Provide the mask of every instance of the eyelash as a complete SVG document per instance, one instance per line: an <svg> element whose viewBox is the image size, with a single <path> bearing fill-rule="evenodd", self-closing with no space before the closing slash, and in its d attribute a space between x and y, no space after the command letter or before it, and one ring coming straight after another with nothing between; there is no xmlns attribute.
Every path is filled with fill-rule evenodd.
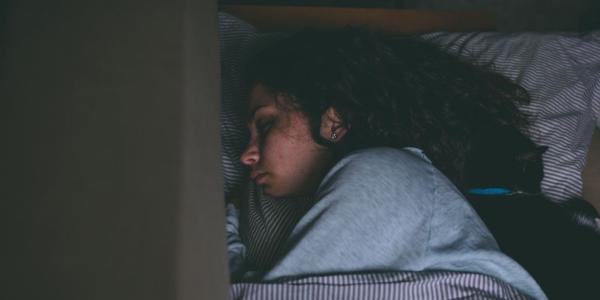
<svg viewBox="0 0 600 300"><path fill-rule="evenodd" d="M256 128L257 126L257 131L260 136L264 136L271 128L274 122L273 120L267 120L269 121L264 121L257 123Z"/></svg>

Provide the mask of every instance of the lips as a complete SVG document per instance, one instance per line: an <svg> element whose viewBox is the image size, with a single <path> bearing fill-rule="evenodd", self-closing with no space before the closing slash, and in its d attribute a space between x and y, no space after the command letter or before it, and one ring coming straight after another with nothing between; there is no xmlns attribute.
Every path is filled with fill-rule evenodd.
<svg viewBox="0 0 600 300"><path fill-rule="evenodd" d="M257 185L258 184L264 183L267 173L265 172L252 171L250 175L251 180L255 181Z"/></svg>
<svg viewBox="0 0 600 300"><path fill-rule="evenodd" d="M255 171L251 171L250 175L250 179L253 180L260 175L261 175L261 172Z"/></svg>

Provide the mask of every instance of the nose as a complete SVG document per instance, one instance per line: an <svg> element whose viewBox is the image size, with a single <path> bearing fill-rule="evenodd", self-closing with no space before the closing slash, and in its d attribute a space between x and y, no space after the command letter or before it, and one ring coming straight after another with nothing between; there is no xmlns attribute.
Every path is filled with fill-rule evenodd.
<svg viewBox="0 0 600 300"><path fill-rule="evenodd" d="M255 140L253 138L248 144L246 148L240 157L240 162L245 165L251 167L256 164L259 160L259 151L258 146Z"/></svg>

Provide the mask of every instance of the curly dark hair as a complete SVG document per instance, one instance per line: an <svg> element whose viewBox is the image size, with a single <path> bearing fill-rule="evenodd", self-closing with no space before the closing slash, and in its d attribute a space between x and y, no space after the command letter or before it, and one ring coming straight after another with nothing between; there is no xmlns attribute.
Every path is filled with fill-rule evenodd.
<svg viewBox="0 0 600 300"><path fill-rule="evenodd" d="M311 125L313 138L316 142L333 147L342 154L358 149L379 146L403 147L410 146L421 148L437 167L459 187L463 188L465 162L473 143L473 138L483 130L499 126L512 126L523 129L528 125L527 116L519 110L518 105L529 103L529 96L523 88L486 67L473 65L441 50L435 45L413 36L391 37L365 30L353 28L346 28L342 30L316 30L306 29L279 40L258 53L249 65L248 80L249 85L262 84L273 92L281 92L288 96L293 106L307 116ZM333 145L321 138L319 129L322 115L330 107L335 108L344 122L350 129L343 140Z"/></svg>

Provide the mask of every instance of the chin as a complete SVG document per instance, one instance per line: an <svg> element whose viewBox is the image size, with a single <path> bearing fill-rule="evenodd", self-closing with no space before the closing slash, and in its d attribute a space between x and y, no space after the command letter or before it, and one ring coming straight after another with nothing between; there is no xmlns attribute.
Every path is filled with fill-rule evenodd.
<svg viewBox="0 0 600 300"><path fill-rule="evenodd" d="M287 191L283 191L270 188L264 185L263 190L263 194L264 194L272 198L278 199L287 198L294 198L307 197L313 194L309 193L296 191L294 192Z"/></svg>
<svg viewBox="0 0 600 300"><path fill-rule="evenodd" d="M292 195L291 194L284 191L279 190L271 185L267 184L266 184L261 185L261 186L263 194L268 196L272 198L284 198L289 197Z"/></svg>
<svg viewBox="0 0 600 300"><path fill-rule="evenodd" d="M263 194L270 197L274 198L281 197L275 192L274 194L272 187L266 184L261 184L263 185L259 185L260 189L261 189Z"/></svg>
<svg viewBox="0 0 600 300"><path fill-rule="evenodd" d="M276 192L278 191L273 191L272 189L265 187L263 187L263 194L268 196L272 198L283 198L288 196L287 194L281 193Z"/></svg>

